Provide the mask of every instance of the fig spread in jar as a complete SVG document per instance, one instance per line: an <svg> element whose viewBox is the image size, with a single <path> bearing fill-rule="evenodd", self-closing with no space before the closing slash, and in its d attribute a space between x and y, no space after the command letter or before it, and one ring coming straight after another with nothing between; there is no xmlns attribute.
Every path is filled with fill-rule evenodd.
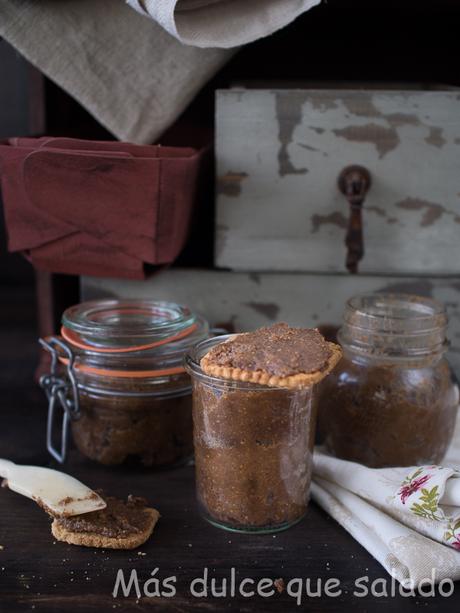
<svg viewBox="0 0 460 613"><path fill-rule="evenodd" d="M81 453L106 465L119 464L127 460L136 460L147 466L163 466L185 461L193 452L192 429L191 381L183 366L183 356L190 347L208 337L209 331L207 323L187 308L176 304L146 300L98 300L77 305L66 310L63 315L61 336L42 340L42 345L52 353L54 358L52 372L41 380L50 401L49 424L53 422L56 403L59 402L70 419L74 442ZM48 428L47 448L57 460L63 461L66 453L65 434L61 451L55 448L52 438L52 428Z"/></svg>
<svg viewBox="0 0 460 613"><path fill-rule="evenodd" d="M441 462L452 437L459 401L458 386L444 354L447 347L445 334L447 319L443 306L433 300L415 296L384 294L369 294L351 299L347 305L339 338L345 356L332 375L322 383L319 404L319 429L329 452L341 458L362 463L372 467L421 465Z"/></svg>
<svg viewBox="0 0 460 613"><path fill-rule="evenodd" d="M286 528L300 520L305 514L308 502L312 468L312 454L316 416L314 398L314 383L330 371L340 354L336 346L325 342L317 331L290 328L284 323L254 332L204 341L187 358L188 371L192 374L195 460L198 498L205 518L219 527L240 531L271 532Z"/></svg>
<svg viewBox="0 0 460 613"><path fill-rule="evenodd" d="M145 385L137 381L129 383L117 381L112 382L111 390L120 392L108 399L100 391L84 389L79 391L81 417L71 423L73 438L76 445L87 457L106 465L120 464L134 457L146 466L163 466L173 464L192 455L193 445L192 402L188 374L172 376L169 381L157 386L157 395L142 395L146 390ZM185 394L168 396L174 390L180 392L185 390Z"/></svg>

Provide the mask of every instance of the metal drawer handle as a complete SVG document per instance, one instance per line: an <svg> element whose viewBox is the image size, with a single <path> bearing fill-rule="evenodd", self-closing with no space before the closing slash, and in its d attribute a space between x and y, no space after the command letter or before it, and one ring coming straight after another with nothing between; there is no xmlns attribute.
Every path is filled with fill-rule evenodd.
<svg viewBox="0 0 460 613"><path fill-rule="evenodd" d="M371 176L369 171L365 167L357 165L350 165L343 169L338 178L338 186L340 190L345 196L350 206L350 214L345 242L347 249L346 266L350 273L358 273L358 264L364 255L364 245L362 219L362 206L366 195L371 185Z"/></svg>

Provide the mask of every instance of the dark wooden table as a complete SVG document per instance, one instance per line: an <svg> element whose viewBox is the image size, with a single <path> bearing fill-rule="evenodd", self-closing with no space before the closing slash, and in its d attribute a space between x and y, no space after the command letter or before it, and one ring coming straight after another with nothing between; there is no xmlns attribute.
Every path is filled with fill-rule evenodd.
<svg viewBox="0 0 460 613"><path fill-rule="evenodd" d="M49 518L33 502L6 489L0 490L0 613L36 610L48 613L102 613L117 609L126 613L157 610L166 612L195 611L347 611L352 607L357 611L411 611L416 608L457 612L460 605L460 589L449 597L357 597L353 595L355 580L368 575L370 583L380 577L391 591L391 580L381 566L349 535L313 503L305 520L291 529L276 535L254 536L234 534L214 528L201 519L195 506L193 468L189 467L160 472L107 469L83 459L73 451L65 470L91 486L122 497L130 493L144 496L163 514L150 541L136 551L116 551L81 548L56 542L51 535ZM33 381L37 355L33 297L30 291L0 287L0 456L22 463L56 467L44 450L45 400ZM237 584L244 578L283 578L285 583L294 578L302 579L304 584L301 605L284 591L265 598L261 596L193 597L190 593L190 581L203 575L205 567L220 591L222 578L229 580L231 569L235 568ZM112 597L118 570L122 568L127 580L132 570L136 571L141 589L154 570L160 579L176 576L175 597L137 597L132 590L130 597ZM317 583L333 577L340 580L342 593L339 597L307 597L304 582L310 579L310 592L316 591ZM376 588L381 592L383 581Z"/></svg>

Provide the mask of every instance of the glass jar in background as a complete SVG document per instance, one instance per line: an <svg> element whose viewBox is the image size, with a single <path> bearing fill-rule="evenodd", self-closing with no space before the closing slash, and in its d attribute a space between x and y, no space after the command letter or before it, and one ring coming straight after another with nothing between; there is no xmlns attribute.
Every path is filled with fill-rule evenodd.
<svg viewBox="0 0 460 613"><path fill-rule="evenodd" d="M227 380L206 375L200 367L200 360L214 345L233 337L228 335L202 342L186 356L186 366L193 382L193 404L194 438L197 495L202 514L211 524L233 531L267 533L286 529L303 518L307 509L312 471L312 456L316 418L313 387L306 389L273 388L249 383Z"/></svg>
<svg viewBox="0 0 460 613"><path fill-rule="evenodd" d="M121 464L127 460L135 459L146 466L166 466L186 461L193 453L191 381L183 366L183 357L190 347L208 337L209 331L207 323L187 308L176 304L146 300L101 300L82 303L68 309L63 314L61 336L42 339L41 344L53 354L52 372L40 380L50 400L47 443L50 453L61 462L66 458L66 428L70 425L75 443L80 452L91 459L107 465ZM55 448L53 430L59 404L64 410L64 427L61 450Z"/></svg>
<svg viewBox="0 0 460 613"><path fill-rule="evenodd" d="M327 450L337 457L361 463L371 467L408 466L438 463L442 461L452 437L459 403L458 385L445 356L448 345L446 338L447 318L444 306L434 300L411 295L375 293L353 297L347 304L338 338L343 350L343 358L334 371L321 384L319 402L319 429Z"/></svg>

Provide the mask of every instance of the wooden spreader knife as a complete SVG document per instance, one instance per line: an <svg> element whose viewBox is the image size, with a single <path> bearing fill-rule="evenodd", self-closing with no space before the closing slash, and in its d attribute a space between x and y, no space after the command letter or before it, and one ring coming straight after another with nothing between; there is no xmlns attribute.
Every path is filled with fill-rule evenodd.
<svg viewBox="0 0 460 613"><path fill-rule="evenodd" d="M64 517L88 513L105 508L106 504L100 496L76 479L64 473L51 469L34 466L27 466L17 465L10 461L0 458L0 476L6 480L5 484L8 488L33 500L46 511L55 517Z"/></svg>

